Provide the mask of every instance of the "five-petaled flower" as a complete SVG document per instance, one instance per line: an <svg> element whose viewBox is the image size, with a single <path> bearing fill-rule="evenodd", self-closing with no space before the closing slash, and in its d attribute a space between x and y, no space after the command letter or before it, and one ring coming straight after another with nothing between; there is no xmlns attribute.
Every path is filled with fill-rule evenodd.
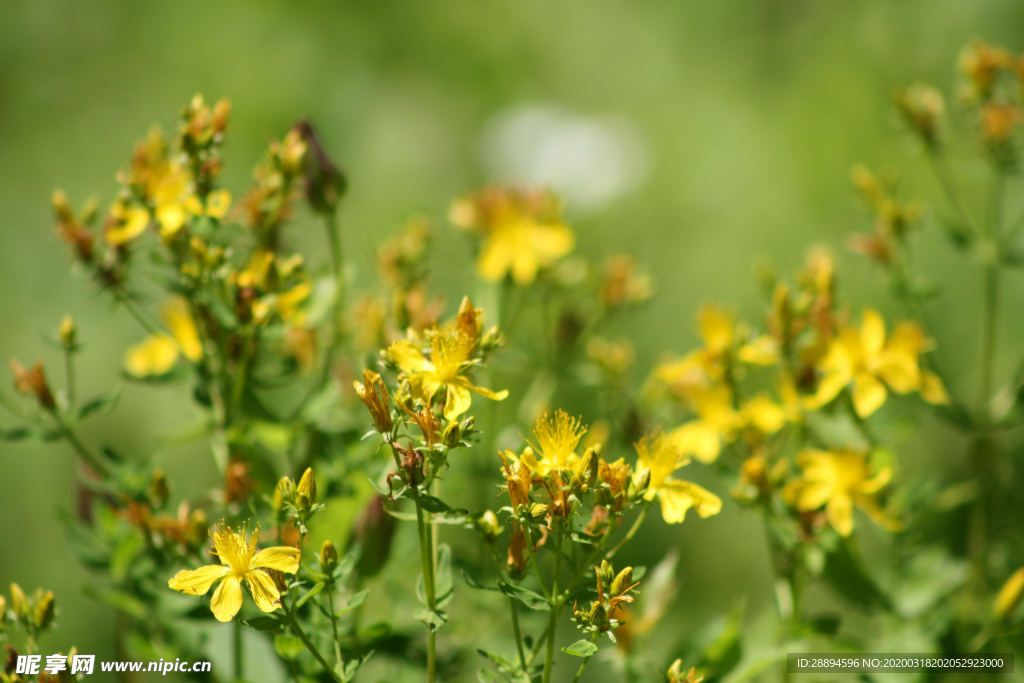
<svg viewBox="0 0 1024 683"><path fill-rule="evenodd" d="M797 512L810 512L825 506L826 515L831 526L842 536L849 536L853 529L853 507L858 507L866 513L878 524L892 531L899 531L902 527L900 522L888 516L882 508L878 500L879 493L889 481L892 473L888 466L873 471L866 453L846 449L830 451L806 449L797 454L796 461L802 472L801 476L789 482L783 490L783 497Z"/></svg>
<svg viewBox="0 0 1024 683"><path fill-rule="evenodd" d="M716 514L721 510L722 502L716 495L693 483L675 479L671 475L677 470L690 462L689 458L683 456L674 440L659 432L641 439L636 445L638 457L638 478L645 478L648 471L650 475L650 481L644 497L649 501L656 497L660 500L663 517L667 523L679 523L684 521L686 512L691 508L695 509L700 517L705 518Z"/></svg>
<svg viewBox="0 0 1024 683"><path fill-rule="evenodd" d="M256 546L258 529L249 536L245 528L237 532L226 526L220 525L212 531L213 543L221 564L204 566L196 570L181 570L168 583L169 587L183 593L195 595L205 595L216 582L221 581L211 600L211 609L215 617L222 622L230 621L240 610L242 602L242 591L241 584L244 579L257 606L263 612L272 612L279 606L280 594L273 578L264 569L294 574L299 568L301 552L295 547L272 547L257 551Z"/></svg>

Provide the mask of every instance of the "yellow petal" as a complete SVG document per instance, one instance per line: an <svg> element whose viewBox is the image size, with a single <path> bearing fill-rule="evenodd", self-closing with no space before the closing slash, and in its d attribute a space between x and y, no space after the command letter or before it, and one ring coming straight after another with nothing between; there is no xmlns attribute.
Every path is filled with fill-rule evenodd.
<svg viewBox="0 0 1024 683"><path fill-rule="evenodd" d="M156 218L161 227L160 232L163 237L169 237L177 233L184 223L186 217L184 207L180 204L174 203L158 207L156 211Z"/></svg>
<svg viewBox="0 0 1024 683"><path fill-rule="evenodd" d="M853 395L854 406L857 413L861 418L866 418L875 412L885 402L887 394L885 387L876 377L867 373L859 373L855 379Z"/></svg>
<svg viewBox="0 0 1024 683"><path fill-rule="evenodd" d="M486 398L493 400L504 400L509 394L508 390L495 391L474 385L467 382L467 387L472 391Z"/></svg>
<svg viewBox="0 0 1024 683"><path fill-rule="evenodd" d="M574 249L576 241L573 231L568 227L560 223L551 223L547 224L536 224L531 235L531 245L541 262L546 265L568 254Z"/></svg>
<svg viewBox="0 0 1024 683"><path fill-rule="evenodd" d="M713 462L718 458L721 447L719 432L702 421L698 420L685 424L674 430L668 435L675 443L682 455L692 455L703 462L708 463Z"/></svg>
<svg viewBox="0 0 1024 683"><path fill-rule="evenodd" d="M734 322L730 315L720 308L711 304L706 304L700 309L698 321L700 334L710 352L717 355L731 347L734 337Z"/></svg>
<svg viewBox="0 0 1024 683"><path fill-rule="evenodd" d="M885 328L884 321L879 313L873 309L869 308L863 312L862 319L862 324L860 332L860 340L865 354L871 356L880 353L885 343Z"/></svg>
<svg viewBox="0 0 1024 683"><path fill-rule="evenodd" d="M231 203L231 195L229 191L224 189L211 192L207 197L206 208L207 215L219 219L223 218L227 213Z"/></svg>
<svg viewBox="0 0 1024 683"><path fill-rule="evenodd" d="M179 353L179 347L172 338L163 334L151 336L139 344L132 347L127 351L124 360L124 368L131 375L137 377L159 376L165 374L171 370L177 360Z"/></svg>
<svg viewBox="0 0 1024 683"><path fill-rule="evenodd" d="M940 377L936 374L930 371L925 370L921 372L921 384L920 389L921 397L927 402L938 405L947 405L951 402L950 397Z"/></svg>
<svg viewBox="0 0 1024 683"><path fill-rule="evenodd" d="M257 552L250 562L250 568L266 568L294 574L299 568L301 553L297 548L279 546L264 549Z"/></svg>
<svg viewBox="0 0 1024 683"><path fill-rule="evenodd" d="M917 357L901 352L886 350L881 353L878 359L877 373L888 385L891 389L899 393L907 393L919 389L921 378Z"/></svg>
<svg viewBox="0 0 1024 683"><path fill-rule="evenodd" d="M764 434L771 434L776 432L784 426L787 418L786 410L765 395L761 394L746 402L742 408L742 412L747 421Z"/></svg>
<svg viewBox="0 0 1024 683"><path fill-rule="evenodd" d="M241 607L243 597L239 577L232 574L226 576L219 585L211 600L211 609L216 619L222 622L228 622L237 614Z"/></svg>
<svg viewBox="0 0 1024 683"><path fill-rule="evenodd" d="M812 395L804 398L803 403L804 407L809 410L816 410L831 402L846 386L849 382L851 378L847 372L840 370L829 373L820 381L816 392Z"/></svg>
<svg viewBox="0 0 1024 683"><path fill-rule="evenodd" d="M162 319L177 343L184 356L195 363L202 358L203 350L195 323L190 313L187 301L182 296L174 296L162 310Z"/></svg>
<svg viewBox="0 0 1024 683"><path fill-rule="evenodd" d="M168 585L173 590L192 595L205 595L216 581L221 578L229 571L228 567L221 565L208 565L195 570L182 570L169 580Z"/></svg>
<svg viewBox="0 0 1024 683"><path fill-rule="evenodd" d="M688 482L669 479L658 492L661 504L663 517L667 523L680 523L684 520L686 512L692 507L703 518L717 514L721 509L722 502L717 496L697 485Z"/></svg>
<svg viewBox="0 0 1024 683"><path fill-rule="evenodd" d="M144 232L149 223L150 217L148 210L142 207L135 206L111 212L119 214L119 226L108 229L105 233L105 238L109 244L117 246L130 241Z"/></svg>
<svg viewBox="0 0 1024 683"><path fill-rule="evenodd" d="M468 387L468 383L464 380L461 382L450 382L447 387L446 401L444 409L444 417L450 421L455 419L467 411L471 406L471 395Z"/></svg>
<svg viewBox="0 0 1024 683"><path fill-rule="evenodd" d="M742 346L738 352L738 356L741 361L749 364L760 365L772 365L780 360L778 345L774 339L768 335L764 335L751 342Z"/></svg>
<svg viewBox="0 0 1024 683"><path fill-rule="evenodd" d="M853 528L853 510L852 501L847 495L835 495L829 501L826 510L826 514L830 523L839 534L845 537L851 535Z"/></svg>
<svg viewBox="0 0 1024 683"><path fill-rule="evenodd" d="M416 372L422 372L425 368L427 364L426 359L414 343L408 340L400 340L395 342L385 351L385 355L395 362L402 371L411 373Z"/></svg>
<svg viewBox="0 0 1024 683"><path fill-rule="evenodd" d="M280 594L273 580L269 575L262 571L253 569L245 574L246 581L249 587L254 600L261 611L266 612L271 612L277 609L280 598Z"/></svg>

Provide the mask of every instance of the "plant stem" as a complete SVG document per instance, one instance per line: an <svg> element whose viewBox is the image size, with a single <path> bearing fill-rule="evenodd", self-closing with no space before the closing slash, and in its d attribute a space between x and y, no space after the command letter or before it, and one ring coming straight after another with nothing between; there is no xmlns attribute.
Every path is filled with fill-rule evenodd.
<svg viewBox="0 0 1024 683"><path fill-rule="evenodd" d="M592 656L585 657L578 670L572 682L573 683L578 683L584 672ZM591 642L595 642L597 637L597 632L595 631L591 638Z"/></svg>
<svg viewBox="0 0 1024 683"><path fill-rule="evenodd" d="M66 346L64 350L65 360L65 367L67 387L66 397L67 399L67 410L70 415L74 415L76 400L76 381L74 363L74 352Z"/></svg>
<svg viewBox="0 0 1024 683"><path fill-rule="evenodd" d="M644 506L634 523L620 542L607 553L606 558L610 559L633 538L645 520L651 505L651 501L645 500Z"/></svg>
<svg viewBox="0 0 1024 683"><path fill-rule="evenodd" d="M563 525L561 521L555 521L555 562L552 583L550 606L550 614L549 629L542 683L550 683L553 663L558 615L560 610L561 600L558 594L559 575L561 568L563 532Z"/></svg>
<svg viewBox="0 0 1024 683"><path fill-rule="evenodd" d="M236 619L233 623L233 652L234 676L236 680L243 678L243 664L244 660L243 643L243 634L241 621Z"/></svg>
<svg viewBox="0 0 1024 683"><path fill-rule="evenodd" d="M330 676L339 683L346 683L345 679L337 673L337 672L326 660L316 647L310 640L297 621L290 610L283 608L282 610L296 636L301 640L307 649Z"/></svg>
<svg viewBox="0 0 1024 683"><path fill-rule="evenodd" d="M81 458L101 477L106 478L110 476L110 471L100 458L90 451L81 441L72 429L57 411L52 411L51 414L59 430L64 437L69 442Z"/></svg>
<svg viewBox="0 0 1024 683"><path fill-rule="evenodd" d="M411 488L413 497L416 505L417 525L419 535L423 576L428 607L433 613L437 610L434 569L434 560L432 546L432 533L428 525L429 520L425 519L427 513L422 509L419 493L414 483ZM428 624L427 683L434 683L436 674L436 629Z"/></svg>
<svg viewBox="0 0 1024 683"><path fill-rule="evenodd" d="M515 598L509 597L512 624L516 645L521 667L525 674L527 667L525 655L522 642L522 638L519 620L517 604Z"/></svg>

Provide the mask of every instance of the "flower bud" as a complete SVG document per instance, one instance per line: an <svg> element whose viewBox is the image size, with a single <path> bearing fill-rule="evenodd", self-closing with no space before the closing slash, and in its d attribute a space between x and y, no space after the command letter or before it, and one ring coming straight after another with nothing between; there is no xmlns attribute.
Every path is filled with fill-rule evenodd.
<svg viewBox="0 0 1024 683"><path fill-rule="evenodd" d="M33 621L36 627L40 629L47 628L52 622L55 611L54 594L50 591L42 592L41 590L37 591L33 613Z"/></svg>
<svg viewBox="0 0 1024 683"><path fill-rule="evenodd" d="M485 353L498 349L506 345L507 340L503 333L496 327L492 327L483 334L479 344L481 350Z"/></svg>
<svg viewBox="0 0 1024 683"><path fill-rule="evenodd" d="M530 518L536 521L544 518L547 514L549 507L548 505L540 503L532 503L530 506L528 511Z"/></svg>
<svg viewBox="0 0 1024 683"><path fill-rule="evenodd" d="M334 545L330 540L325 540L321 548L319 560L323 572L328 575L332 575L338 565L339 559L338 551Z"/></svg>
<svg viewBox="0 0 1024 683"><path fill-rule="evenodd" d="M606 560L603 560L600 566L597 570L598 579L600 580L603 586L607 586L611 584L615 576L614 568L611 563Z"/></svg>
<svg viewBox="0 0 1024 683"><path fill-rule="evenodd" d="M309 152L305 155L306 197L314 211L322 214L333 213L336 209L338 202L347 190L347 179L327 155L313 129L309 121L301 121L294 127L307 146Z"/></svg>
<svg viewBox="0 0 1024 683"><path fill-rule="evenodd" d="M935 146L938 142L944 116L945 106L941 93L933 87L922 83L916 83L907 88L897 91L895 98L897 106L907 122L921 137L924 142L930 147Z"/></svg>
<svg viewBox="0 0 1024 683"><path fill-rule="evenodd" d="M412 395L411 385L407 380L403 380L394 396L395 404L407 412L411 413L415 411L415 407Z"/></svg>
<svg viewBox="0 0 1024 683"><path fill-rule="evenodd" d="M633 576L633 567L627 567L620 572L614 579L611 584L610 593L614 596L618 597L629 591L633 586L632 580Z"/></svg>
<svg viewBox="0 0 1024 683"><path fill-rule="evenodd" d="M630 501L635 501L643 497L647 491L650 485L651 473L648 468L632 478L629 485L627 495Z"/></svg>
<svg viewBox="0 0 1024 683"><path fill-rule="evenodd" d="M18 618L24 620L29 616L30 608L28 599L24 592L18 584L13 583L10 585L11 599L11 605L14 612Z"/></svg>
<svg viewBox="0 0 1024 683"><path fill-rule="evenodd" d="M999 592L994 603L993 614L997 620L1009 619L1024 595L1024 567L1014 573Z"/></svg>
<svg viewBox="0 0 1024 683"><path fill-rule="evenodd" d="M460 422L460 427L463 437L472 432L475 426L475 416L469 416Z"/></svg>
<svg viewBox="0 0 1024 683"><path fill-rule="evenodd" d="M449 448L455 448L459 446L461 440L462 434L459 422L455 421L451 421L445 428L442 435L443 443Z"/></svg>
<svg viewBox="0 0 1024 683"><path fill-rule="evenodd" d="M284 476L279 481L275 489L274 500L275 509L280 510L284 504L293 502L295 497L295 483L288 477Z"/></svg>
<svg viewBox="0 0 1024 683"><path fill-rule="evenodd" d="M68 350L74 349L77 337L77 331L73 319L69 316L65 316L62 320L59 330L59 338L64 348Z"/></svg>
<svg viewBox="0 0 1024 683"><path fill-rule="evenodd" d="M390 401L387 388L379 374L368 369L364 369L363 373L364 383L356 381L353 385L360 399L371 413L376 427L382 434L389 433L393 427L393 421L391 415Z"/></svg>
<svg viewBox="0 0 1024 683"><path fill-rule="evenodd" d="M598 473L599 460L595 448L588 448L584 454L579 466L578 470L586 488L588 489L594 486L597 479Z"/></svg>
<svg viewBox="0 0 1024 683"><path fill-rule="evenodd" d="M489 543L494 541L501 532L500 522L494 512L488 510L480 516L475 519L475 526L478 531L483 534Z"/></svg>
<svg viewBox="0 0 1024 683"><path fill-rule="evenodd" d="M6 599L0 594L0 630L4 629L6 625L7 613L7 606Z"/></svg>
<svg viewBox="0 0 1024 683"><path fill-rule="evenodd" d="M608 616L606 608L600 603L595 601L592 605L587 618L592 626L601 627L607 625L608 621Z"/></svg>
<svg viewBox="0 0 1024 683"><path fill-rule="evenodd" d="M309 508L316 504L317 494L315 481L312 469L307 467L296 489L297 498L299 507L308 512Z"/></svg>

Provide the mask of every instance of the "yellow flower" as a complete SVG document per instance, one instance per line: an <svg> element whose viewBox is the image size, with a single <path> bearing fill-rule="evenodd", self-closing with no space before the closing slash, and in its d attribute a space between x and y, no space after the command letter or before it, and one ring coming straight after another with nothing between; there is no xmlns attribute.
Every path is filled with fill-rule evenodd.
<svg viewBox="0 0 1024 683"><path fill-rule="evenodd" d="M211 611L220 622L230 621L240 610L242 602L241 583L244 579L257 606L265 613L276 610L281 597L272 577L261 568L295 574L299 568L301 552L295 547L270 547L257 552L256 545L257 530L249 538L244 527L240 533L220 524L212 533L216 553L220 559L221 565L208 565L195 570L181 570L168 583L169 587L183 593L204 596L217 581L221 581L211 600Z"/></svg>
<svg viewBox="0 0 1024 683"><path fill-rule="evenodd" d="M885 466L873 474L865 453L845 449L832 451L806 449L797 454L796 461L803 473L800 477L789 482L783 490L783 496L787 503L799 512L809 512L825 506L827 518L834 529L843 536L849 536L853 529L853 507L858 507L866 513L878 524L892 531L899 531L902 527L899 521L887 516L878 502L877 495L891 478L891 469Z"/></svg>
<svg viewBox="0 0 1024 683"><path fill-rule="evenodd" d="M180 353L193 362L199 361L203 355L202 344L194 321L184 298L176 295L163 308L161 317L170 335L162 333L152 335L139 344L130 348L126 354L124 361L125 370L134 377L160 376L170 371L177 361Z"/></svg>
<svg viewBox="0 0 1024 683"><path fill-rule="evenodd" d="M707 388L693 388L688 393L688 398L698 417L672 431L668 437L680 451L682 455L693 455L703 462L709 463L715 461L719 456L723 442L727 443L733 439L735 432L743 423L743 416L733 408L732 392L724 384Z"/></svg>
<svg viewBox="0 0 1024 683"><path fill-rule="evenodd" d="M883 405L887 397L887 389L901 393L919 391L926 401L939 404L947 403L949 399L941 380L935 374L920 368L919 359L921 354L930 349L921 327L912 322L902 322L887 341L884 320L874 309L866 309L863 314L861 328L844 327L831 345L818 366L825 373L815 394L806 398L804 402L806 409L817 409L833 400L845 387L852 383L854 408L860 417L867 418Z"/></svg>
<svg viewBox="0 0 1024 683"><path fill-rule="evenodd" d="M498 281L510 274L516 284L524 286L531 284L541 268L548 267L572 251L575 245L575 237L571 229L562 222L557 202L550 194L542 192L525 192L512 189L490 189L470 198L453 202L449 217L456 226L482 234L484 240L477 262L478 274L486 281Z"/></svg>
<svg viewBox="0 0 1024 683"><path fill-rule="evenodd" d="M536 422L534 433L541 456L540 460L536 459L533 448L526 449L521 459L533 472L545 477L553 469L566 469L574 465L577 458L574 452L580 440L587 430L586 426L581 423L580 419L571 417L564 411L558 409L552 417L545 413Z"/></svg>
<svg viewBox="0 0 1024 683"><path fill-rule="evenodd" d="M414 396L425 401L434 396L443 387L447 389L443 416L452 421L471 407L471 391L491 400L502 400L508 396L507 389L497 392L475 385L463 374L478 362L470 357L477 340L458 327L441 330L433 330L431 336L431 351L429 360L411 340L399 340L392 345L383 353L396 363L409 380Z"/></svg>
<svg viewBox="0 0 1024 683"><path fill-rule="evenodd" d="M687 511L692 507L702 519L717 514L721 509L721 501L716 495L693 483L675 479L671 476L674 471L688 464L689 460L681 452L674 440L659 432L642 438L636 445L639 469L638 478L644 477L646 472L650 473L649 487L644 497L650 501L656 497L660 499L663 517L667 523L679 523L683 521Z"/></svg>
<svg viewBox="0 0 1024 683"><path fill-rule="evenodd" d="M114 246L120 246L134 239L143 233L149 224L150 216L148 210L141 206L129 204L122 200L118 200L111 206L108 219L104 229L104 236L108 243Z"/></svg>

